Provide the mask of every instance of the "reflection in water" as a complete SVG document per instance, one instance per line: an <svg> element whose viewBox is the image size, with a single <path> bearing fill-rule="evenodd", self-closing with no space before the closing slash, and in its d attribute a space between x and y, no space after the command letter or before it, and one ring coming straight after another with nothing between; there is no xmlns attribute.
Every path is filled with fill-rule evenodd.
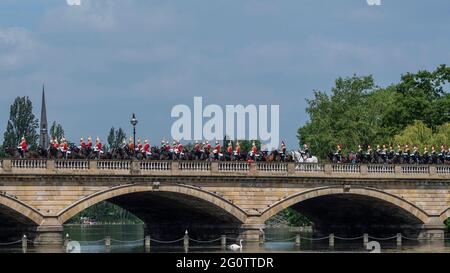
<svg viewBox="0 0 450 273"><path fill-rule="evenodd" d="M144 229L143 225L104 225L100 226L89 226L85 227L75 226L65 226L64 231L64 237L67 233L71 240L79 241L82 253L136 253L151 252L155 253L168 252L184 253L186 250L183 246L183 240L170 244L163 244L152 241L149 249L144 246ZM262 244L244 241L242 253L249 252L257 253L270 252L370 252L363 247L363 240L347 240L335 239L335 245L334 249L330 249L328 243L328 239L320 240L311 240L311 234L305 233L301 234L302 238L299 246L295 244L293 237L297 234L286 229L282 229L279 228L266 230L266 242ZM435 242L422 242L407 240L403 240L401 249L397 249L396 243L395 239L380 241L381 247L381 252L441 252L450 253L450 240ZM187 252L231 252L230 250L222 248L220 240L209 243L201 243L190 241ZM36 248L32 246L28 246L26 252L30 253L39 252L64 252L63 247L59 248ZM12 246L0 246L0 253L10 252L19 253L24 252L20 244ZM111 237L111 246L105 247L105 237ZM171 236L175 239L183 238L183 233ZM227 246L237 242L233 240L227 240Z"/></svg>

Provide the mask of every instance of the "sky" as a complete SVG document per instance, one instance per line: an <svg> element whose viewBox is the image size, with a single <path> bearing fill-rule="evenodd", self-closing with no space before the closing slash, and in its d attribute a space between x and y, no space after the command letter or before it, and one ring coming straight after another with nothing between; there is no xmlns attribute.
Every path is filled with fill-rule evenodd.
<svg viewBox="0 0 450 273"><path fill-rule="evenodd" d="M307 121L306 99L312 98L314 90L329 91L338 77L373 75L377 84L383 86L398 82L402 73L434 68L441 64L450 64L450 0L382 0L382 5L368 5L366 0L158 0L81 0L81 6L69 6L65 0L0 0L0 142L9 116L9 107L17 96L29 96L33 102L35 114L39 119L42 87L45 82L48 122L57 121L63 125L68 139L77 142L81 136L98 136L105 141L111 127L123 127L129 136L133 131L129 121L134 111L138 119L137 135L155 145L163 138L170 138L171 126L176 119L171 117L171 108L179 103L193 107L194 96L202 96L204 104L280 105L280 138L292 149L298 148L297 129Z"/></svg>

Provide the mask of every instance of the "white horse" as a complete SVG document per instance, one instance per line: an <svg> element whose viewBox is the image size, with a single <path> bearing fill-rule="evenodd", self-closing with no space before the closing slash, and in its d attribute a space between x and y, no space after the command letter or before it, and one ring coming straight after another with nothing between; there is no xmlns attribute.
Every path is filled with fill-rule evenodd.
<svg viewBox="0 0 450 273"><path fill-rule="evenodd" d="M318 158L315 156L307 157L306 154L303 154L298 151L292 151L291 153L293 157L297 163L318 163Z"/></svg>

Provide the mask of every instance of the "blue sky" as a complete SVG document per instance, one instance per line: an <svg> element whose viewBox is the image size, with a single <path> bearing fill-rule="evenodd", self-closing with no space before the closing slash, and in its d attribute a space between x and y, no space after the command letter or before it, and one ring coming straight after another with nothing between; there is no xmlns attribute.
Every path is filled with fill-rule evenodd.
<svg viewBox="0 0 450 273"><path fill-rule="evenodd" d="M46 84L48 122L56 120L62 124L69 139L78 142L79 137L98 136L105 140L111 126L124 127L131 134L130 118L133 111L139 119L138 136L149 138L154 145L163 137L170 138L170 129L174 119L169 116L173 106L181 103L193 106L193 96L202 96L205 104L280 104L280 138L286 140L288 148L297 148L296 130L307 121L305 98L311 98L314 89L329 90L338 76L364 75L373 74L378 85L383 86L398 81L401 73L423 69L433 69L440 64L450 64L450 0L383 0L381 6L369 6L365 0L177 0L82 0L82 6L68 6L65 0L1 0L0 5L0 122L1 142L9 113L9 106L16 96L28 96L34 101L35 113L39 118L42 83Z"/></svg>

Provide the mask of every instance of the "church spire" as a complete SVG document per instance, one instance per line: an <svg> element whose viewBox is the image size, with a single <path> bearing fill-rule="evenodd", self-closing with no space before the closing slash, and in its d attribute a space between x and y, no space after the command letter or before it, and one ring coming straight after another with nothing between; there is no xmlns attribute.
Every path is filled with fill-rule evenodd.
<svg viewBox="0 0 450 273"><path fill-rule="evenodd" d="M45 87L43 84L42 95L42 104L41 109L40 128L40 146L45 149L49 146L48 126L47 119L46 111L45 94Z"/></svg>

